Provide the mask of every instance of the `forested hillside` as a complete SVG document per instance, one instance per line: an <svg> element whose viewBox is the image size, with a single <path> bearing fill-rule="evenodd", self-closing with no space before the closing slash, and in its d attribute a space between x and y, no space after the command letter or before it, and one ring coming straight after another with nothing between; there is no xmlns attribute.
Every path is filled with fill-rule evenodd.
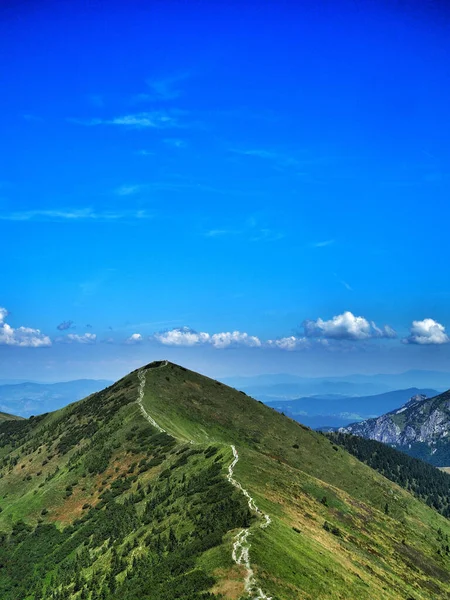
<svg viewBox="0 0 450 600"><path fill-rule="evenodd" d="M326 435L333 441L343 447L357 458L397 484L411 492L446 517L450 519L450 475L438 469L423 461L410 456L383 443L340 432L334 432Z"/></svg>

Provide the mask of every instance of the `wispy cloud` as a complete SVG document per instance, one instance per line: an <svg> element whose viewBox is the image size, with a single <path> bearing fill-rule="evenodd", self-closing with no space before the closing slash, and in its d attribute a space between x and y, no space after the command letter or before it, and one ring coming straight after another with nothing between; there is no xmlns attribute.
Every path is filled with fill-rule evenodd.
<svg viewBox="0 0 450 600"><path fill-rule="evenodd" d="M236 154L249 157L254 157L272 162L276 167L295 167L301 164L300 161L292 156L276 151L261 149L237 149L233 148L229 150Z"/></svg>
<svg viewBox="0 0 450 600"><path fill-rule="evenodd" d="M347 290L352 291L353 291L353 289L349 283L344 280L339 280L340 282Z"/></svg>
<svg viewBox="0 0 450 600"><path fill-rule="evenodd" d="M167 138L163 140L166 145L175 148L179 149L188 147L186 141L178 138Z"/></svg>
<svg viewBox="0 0 450 600"><path fill-rule="evenodd" d="M232 236L242 234L243 232L242 230L224 229L212 229L210 230L205 232L204 236L213 238L216 237Z"/></svg>
<svg viewBox="0 0 450 600"><path fill-rule="evenodd" d="M259 229L255 229L255 233L248 239L253 242L272 242L277 241L285 237L285 234L279 231L274 230L269 228L261 228Z"/></svg>
<svg viewBox="0 0 450 600"><path fill-rule="evenodd" d="M243 223L241 228L226 227L220 228L214 228L204 232L204 236L210 238L222 238L230 236L242 236L252 242L272 242L277 241L285 237L283 232L267 227L261 226L258 220L254 217L250 217L245 223Z"/></svg>
<svg viewBox="0 0 450 600"><path fill-rule="evenodd" d="M133 195L138 193L142 190L142 186L138 184L133 184L135 185L123 185L118 188L115 190L115 194L116 194L120 196L128 196Z"/></svg>
<svg viewBox="0 0 450 600"><path fill-rule="evenodd" d="M335 242L335 240L334 239L330 239L328 240L311 243L311 247L317 248L321 248L329 246L334 244Z"/></svg>
<svg viewBox="0 0 450 600"><path fill-rule="evenodd" d="M89 208L74 208L72 209L46 209L18 211L0 214L0 220L25 222L28 221L53 221L57 222L64 221L69 221L76 222L89 220L110 222L126 220L130 220L149 219L153 217L153 214L143 210L106 211L96 210Z"/></svg>
<svg viewBox="0 0 450 600"><path fill-rule="evenodd" d="M144 112L133 114L129 114L108 119L98 118L86 119L78 119L70 118L68 121L75 124L86 126L119 126L137 129L165 129L181 127L177 117L164 111L154 111L150 112Z"/></svg>

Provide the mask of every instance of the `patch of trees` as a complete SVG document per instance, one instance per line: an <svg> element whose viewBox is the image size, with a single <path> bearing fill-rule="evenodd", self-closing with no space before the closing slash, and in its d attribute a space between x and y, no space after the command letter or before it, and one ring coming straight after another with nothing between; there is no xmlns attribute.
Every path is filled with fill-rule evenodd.
<svg viewBox="0 0 450 600"><path fill-rule="evenodd" d="M357 436L335 432L326 434L332 442L341 446L361 461L410 492L446 517L450 519L450 476L427 463L412 457L389 446L377 441L365 439Z"/></svg>
<svg viewBox="0 0 450 600"><path fill-rule="evenodd" d="M184 447L166 457L166 453L175 442L166 434L155 433L152 428L150 436L152 451L166 459L168 467L150 481L141 482L137 473L125 473L100 494L100 502L95 506L86 505L81 518L60 531L55 525L40 523L35 528L22 521L16 522L10 534L0 532L0 599L5 600L110 600L118 598L125 600L175 600L206 600L218 597L208 592L215 580L199 566L198 557L208 549L221 544L224 534L231 529L249 526L251 517L245 498L226 480L224 465L216 447L200 448ZM139 441L141 429L136 427L129 442ZM140 468L138 463L134 471L147 465L146 459Z"/></svg>

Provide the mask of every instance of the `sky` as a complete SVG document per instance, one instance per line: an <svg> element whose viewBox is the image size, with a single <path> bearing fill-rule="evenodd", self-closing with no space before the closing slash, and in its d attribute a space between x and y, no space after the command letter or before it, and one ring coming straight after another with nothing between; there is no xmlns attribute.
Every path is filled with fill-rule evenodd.
<svg viewBox="0 0 450 600"><path fill-rule="evenodd" d="M0 6L1 135L0 140L0 377L55 381L83 377L116 378L153 359L167 358L213 376L284 372L309 376L406 371L411 368L450 370L450 295L448 234L450 175L450 121L447 114L450 89L450 11L444 3L416 1L221 2L7 1Z"/></svg>

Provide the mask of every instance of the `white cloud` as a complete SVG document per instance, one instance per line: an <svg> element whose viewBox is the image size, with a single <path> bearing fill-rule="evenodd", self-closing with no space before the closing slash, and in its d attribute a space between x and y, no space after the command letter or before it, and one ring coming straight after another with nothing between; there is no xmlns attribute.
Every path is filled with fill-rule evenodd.
<svg viewBox="0 0 450 600"><path fill-rule="evenodd" d="M61 337L55 339L56 342L63 343L70 343L91 344L95 344L97 339L96 334L90 333L80 334L69 334L65 336Z"/></svg>
<svg viewBox="0 0 450 600"><path fill-rule="evenodd" d="M135 333L133 334L125 340L125 343L128 344L135 344L139 343L143 341L143 337L142 335L138 333Z"/></svg>
<svg viewBox="0 0 450 600"><path fill-rule="evenodd" d="M187 327L182 327L154 334L154 338L159 342L165 345L174 346L194 346L200 344L208 343L210 339L210 334L202 332L197 332Z"/></svg>
<svg viewBox="0 0 450 600"><path fill-rule="evenodd" d="M431 318L427 318L421 321L413 321L410 331L410 336L403 339L403 342L409 344L417 344L421 345L434 344L440 345L450 342L450 337L446 334L444 326Z"/></svg>
<svg viewBox="0 0 450 600"><path fill-rule="evenodd" d="M42 334L40 330L23 326L16 328L11 327L5 320L9 312L4 308L0 307L0 345L6 345L24 347L43 347L51 345L51 340L47 335Z"/></svg>
<svg viewBox="0 0 450 600"><path fill-rule="evenodd" d="M381 328L377 327L374 321L370 322L363 317L356 317L349 310L342 314L338 315L327 321L320 318L315 321L309 320L304 321L303 326L306 337L357 340L364 340L372 338L396 338L396 333L390 326L385 326Z"/></svg>
<svg viewBox="0 0 450 600"><path fill-rule="evenodd" d="M224 348L232 346L241 345L249 347L261 347L261 342L259 338L255 336L251 336L244 332L235 331L233 332L225 332L213 334L210 339L210 343L216 348Z"/></svg>
<svg viewBox="0 0 450 600"><path fill-rule="evenodd" d="M260 339L245 332L233 331L235 332L223 332L211 334L204 332L197 332L187 327L183 327L155 334L153 337L159 342L165 345L178 346L192 346L208 344L215 348L220 349L237 346L258 347L262 346Z"/></svg>
<svg viewBox="0 0 450 600"><path fill-rule="evenodd" d="M310 341L304 337L289 336L287 337L280 338L273 340L267 340L267 346L284 350L293 351L298 349L307 347L310 345Z"/></svg>

